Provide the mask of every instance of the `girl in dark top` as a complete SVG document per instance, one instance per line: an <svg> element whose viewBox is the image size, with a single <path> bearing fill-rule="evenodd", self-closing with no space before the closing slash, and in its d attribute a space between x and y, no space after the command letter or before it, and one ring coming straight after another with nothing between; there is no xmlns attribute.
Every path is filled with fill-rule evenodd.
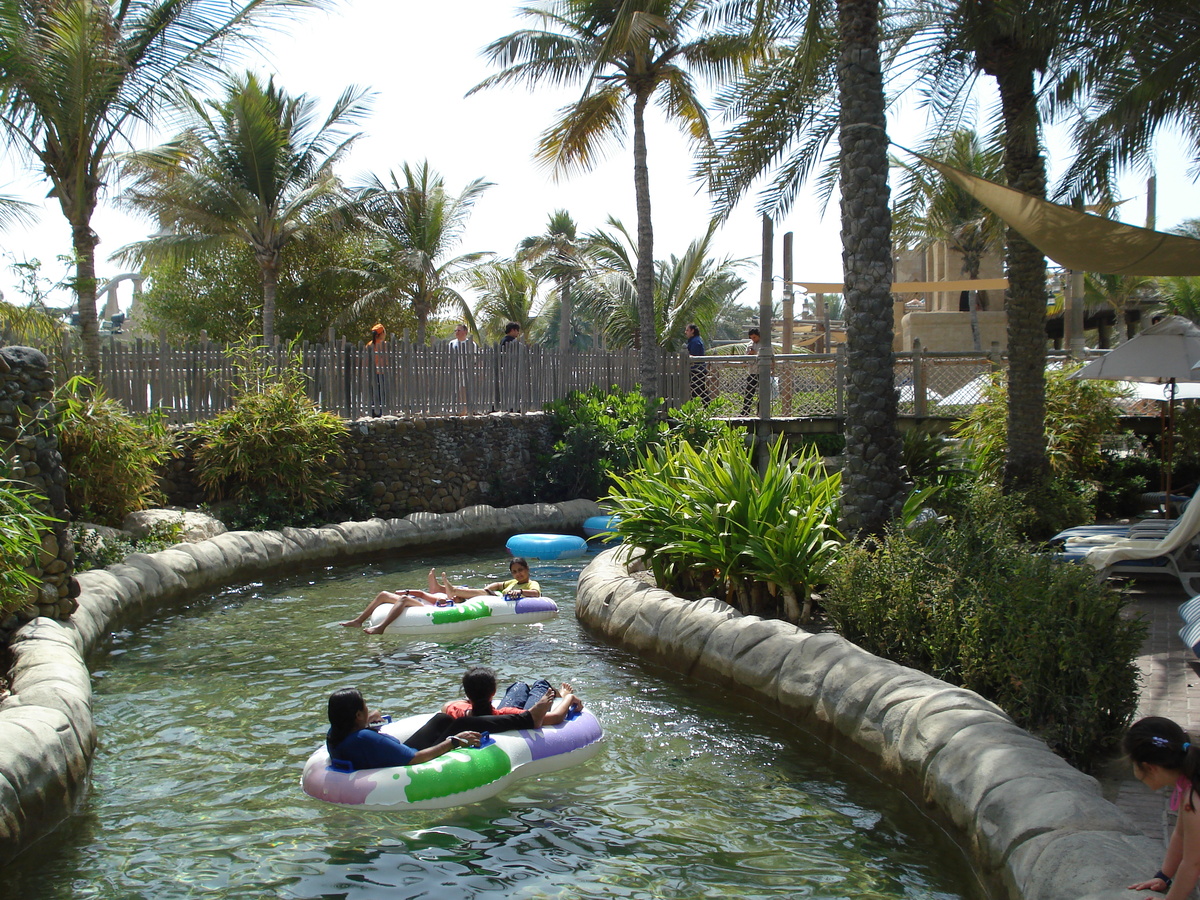
<svg viewBox="0 0 1200 900"><path fill-rule="evenodd" d="M1177 811L1178 818L1160 870L1151 879L1130 886L1130 890L1164 892L1168 900L1181 900L1190 896L1200 876L1200 747L1193 746L1184 730L1173 721L1160 717L1147 717L1136 722L1130 729L1123 742L1123 748L1132 762L1135 776L1153 791L1173 786L1171 808Z"/></svg>
<svg viewBox="0 0 1200 900"><path fill-rule="evenodd" d="M355 770L410 765L430 761L455 748L479 746L482 731L497 732L540 728L552 702L548 695L532 708L519 714L483 716L468 716L456 719L444 713L435 714L418 731L402 742L392 736L378 732L368 726L381 720L380 712L369 710L360 692L355 689L342 689L331 695L328 705L329 728L326 744L331 759L348 764Z"/></svg>

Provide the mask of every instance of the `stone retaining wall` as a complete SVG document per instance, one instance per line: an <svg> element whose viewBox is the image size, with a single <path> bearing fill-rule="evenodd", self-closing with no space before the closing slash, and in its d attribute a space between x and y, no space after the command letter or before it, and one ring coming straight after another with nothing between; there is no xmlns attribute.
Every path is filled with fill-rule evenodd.
<svg viewBox="0 0 1200 900"><path fill-rule="evenodd" d="M487 415L455 417L397 417L365 418L346 423L349 430L344 443L345 463L340 476L349 496L365 500L370 515L393 519L414 512L449 512L480 503L502 505L529 498L537 456L551 451L550 429L547 417L540 413L520 414L499 413ZM195 480L190 429L185 426L178 431L182 454L166 463L159 484L171 504L195 508L206 500Z"/></svg>
<svg viewBox="0 0 1200 900"><path fill-rule="evenodd" d="M379 520L274 532L229 532L199 543L181 544L155 554L132 554L121 564L79 575L79 607L68 622L39 617L17 630L12 642L11 694L0 703L0 865L66 819L83 793L97 737L91 710L90 674L83 660L121 616L151 611L158 605L189 593L239 579L260 578L266 570L346 563L358 556L393 550L452 544L460 547L517 533L577 531L585 519L601 512L590 500L554 504L531 504L500 509L479 505L450 514L416 513L404 519Z"/></svg>
<svg viewBox="0 0 1200 900"><path fill-rule="evenodd" d="M28 347L10 346L0 349L0 455L11 462L11 479L26 485L43 499L35 505L57 521L44 532L36 559L31 559L27 571L40 582L31 587L26 605L0 623L0 641L20 625L38 616L66 619L75 610L78 588L73 579L74 549L69 530L69 516L66 506L67 473L62 465L56 430L52 427L54 383L47 358L39 351Z"/></svg>
<svg viewBox="0 0 1200 900"><path fill-rule="evenodd" d="M604 551L581 575L575 607L577 618L612 642L691 677L751 692L762 704L847 742L882 774L954 824L981 870L1016 900L1130 900L1128 885L1147 879L1162 861L1162 847L1141 834L1115 806L1103 798L1098 783L1053 754L1044 743L1017 726L1001 709L977 694L870 654L834 633L810 634L784 622L743 615L716 599L688 602L629 576L626 549Z"/></svg>

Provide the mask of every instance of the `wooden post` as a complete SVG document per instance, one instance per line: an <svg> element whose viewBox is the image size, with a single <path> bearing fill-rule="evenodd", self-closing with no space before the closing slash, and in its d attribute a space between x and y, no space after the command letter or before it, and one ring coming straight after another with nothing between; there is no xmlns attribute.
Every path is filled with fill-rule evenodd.
<svg viewBox="0 0 1200 900"><path fill-rule="evenodd" d="M793 353L794 327L793 251L793 232L786 232L783 239L783 266L782 330L781 351L785 356ZM793 381L791 377L790 362L785 362L783 368L779 369L780 381L781 415L786 416L791 415L792 405Z"/></svg>
<svg viewBox="0 0 1200 900"><path fill-rule="evenodd" d="M760 423L757 430L756 450L759 471L764 471L767 463L770 432L771 402L770 377L772 357L773 269L773 222L767 214L762 216L762 249L759 318L760 344L755 364L757 372L758 410Z"/></svg>
<svg viewBox="0 0 1200 900"><path fill-rule="evenodd" d="M912 377L914 397L914 416L924 418L927 414L927 378L924 366L920 339L914 338L912 350Z"/></svg>

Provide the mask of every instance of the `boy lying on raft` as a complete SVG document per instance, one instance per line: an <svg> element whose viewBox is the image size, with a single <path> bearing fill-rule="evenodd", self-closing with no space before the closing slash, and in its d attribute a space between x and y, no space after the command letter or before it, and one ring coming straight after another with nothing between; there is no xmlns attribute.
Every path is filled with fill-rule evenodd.
<svg viewBox="0 0 1200 900"><path fill-rule="evenodd" d="M538 680L531 686L521 682L514 683L506 692L498 709L493 706L497 688L496 674L490 667L477 666L467 670L462 679L463 689L467 699L448 702L443 707L442 712L456 719L473 716L517 714L530 710L548 698L557 700L542 719L542 726L556 725L565 721L572 710L583 710L583 701L573 693L570 683L562 683L561 692L555 691L546 680Z"/></svg>
<svg viewBox="0 0 1200 900"><path fill-rule="evenodd" d="M371 634L380 634L408 608L420 608L424 606L442 606L453 605L455 601L481 596L502 594L508 596L517 594L529 597L540 597L540 585L529 578L529 566L525 559L516 556L510 563L509 568L513 579L503 582L495 582L481 590L452 586L443 571L441 584L435 578L435 569L431 568L427 575L428 590L381 591L359 615L340 624L345 627L358 627L365 623L379 606L386 604L392 605L383 622L377 626L363 628L365 632Z"/></svg>

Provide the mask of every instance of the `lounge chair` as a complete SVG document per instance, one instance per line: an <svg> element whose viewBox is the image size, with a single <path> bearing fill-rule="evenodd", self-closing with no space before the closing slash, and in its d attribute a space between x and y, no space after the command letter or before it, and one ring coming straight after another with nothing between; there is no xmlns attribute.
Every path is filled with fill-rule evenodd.
<svg viewBox="0 0 1200 900"><path fill-rule="evenodd" d="M1115 575L1133 575L1162 574L1176 577L1189 594L1200 594L1200 561L1197 542L1200 537L1200 503L1190 503L1174 526L1162 536L1094 537L1067 541L1064 551L1064 558L1087 562L1096 569L1099 578Z"/></svg>

